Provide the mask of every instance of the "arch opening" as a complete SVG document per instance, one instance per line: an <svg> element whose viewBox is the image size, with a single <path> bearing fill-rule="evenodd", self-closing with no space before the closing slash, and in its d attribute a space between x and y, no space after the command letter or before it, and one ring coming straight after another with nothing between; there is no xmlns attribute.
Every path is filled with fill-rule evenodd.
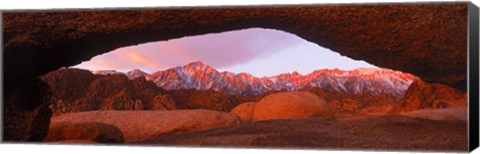
<svg viewBox="0 0 480 154"><path fill-rule="evenodd" d="M309 91L324 97L330 102L338 97L353 98L357 100L363 100L362 96L374 99L378 101L386 99L390 106L396 100L402 99L409 86L417 77L408 73L378 67L363 61L354 60L311 42L305 40L296 35L281 30L258 28L245 29L185 37L166 41L151 42L119 48L92 58L79 64L49 73L42 78L52 86L54 91L68 87L75 87L81 84L80 88L72 91L85 91L83 95L89 95L98 91L117 91L131 86L130 82L152 83L158 88L157 93L169 94L180 108L202 108L226 111L240 103L257 100L268 94L284 91ZM119 96L130 98L127 109L133 109L137 99L144 104L139 108L152 109L152 103L145 105L145 97L127 93ZM60 100L56 115L66 112L75 112L75 109L65 111L66 97L63 90L56 100ZM106 102L104 98L111 100L113 95L117 96L117 92L113 92L95 97L105 97L97 100L106 104L111 108L111 102ZM199 99L207 98L207 103L182 98L188 97ZM121 85L112 88L108 87L115 83ZM80 100L85 96L78 95ZM89 76L81 78L77 76ZM324 96L328 93L332 96ZM219 102L213 100L224 100ZM147 97L156 97L151 95Z"/></svg>
<svg viewBox="0 0 480 154"><path fill-rule="evenodd" d="M94 57L90 60L70 67L89 70L95 74L105 75L110 74L125 74L130 79L142 77L154 82L157 86L169 90L189 89L204 90L212 90L234 94L246 94L250 96L261 95L270 91L287 90L296 90L312 88L326 88L349 93L361 93L365 92L376 95L381 94L392 95L401 99L410 84L417 77L411 74L378 67L364 61L354 60L311 42L305 40L293 34L279 30L259 28L249 28L218 33L191 36L165 41L152 42L119 48L107 53ZM357 78L366 81L351 81ZM370 85L379 85L378 88ZM353 86L359 86L354 90Z"/></svg>

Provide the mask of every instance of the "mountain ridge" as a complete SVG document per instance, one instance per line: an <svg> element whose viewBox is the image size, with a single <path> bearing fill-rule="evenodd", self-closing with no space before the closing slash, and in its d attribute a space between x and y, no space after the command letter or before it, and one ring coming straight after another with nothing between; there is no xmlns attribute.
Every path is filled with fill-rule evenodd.
<svg viewBox="0 0 480 154"><path fill-rule="evenodd" d="M250 96L257 96L270 91L289 90L289 91L314 88L322 88L333 89L343 92L356 94L366 92L375 95L383 93L391 94L397 98L401 98L416 77L410 74L392 70L380 68L360 68L348 71L336 69L320 69L304 75L294 71L290 73L282 73L274 76L258 77L245 72L239 73L234 73L226 71L221 72L210 66L200 61L196 61L182 66L178 66L154 72L149 74L138 69L135 69L124 74L131 80L142 76L146 79L152 81L159 87L169 90L189 89L222 91L232 94L240 94ZM97 74L103 71L92 71L92 73ZM113 72L111 70L102 72Z"/></svg>

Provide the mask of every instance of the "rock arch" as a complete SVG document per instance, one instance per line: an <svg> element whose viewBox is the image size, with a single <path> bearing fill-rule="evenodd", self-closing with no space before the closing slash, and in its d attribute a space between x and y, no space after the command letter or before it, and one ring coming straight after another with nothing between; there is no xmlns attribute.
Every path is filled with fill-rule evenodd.
<svg viewBox="0 0 480 154"><path fill-rule="evenodd" d="M4 52L4 86L7 91L20 87L26 82L33 82L37 76L62 67L74 65L98 55L120 47L154 41L165 40L187 36L256 27L277 29L289 32L354 59L361 59L378 66L405 71L416 75L427 81L442 83L461 89L466 90L467 56L467 16L468 2L456 2L454 3L426 4L419 3L413 4L324 5L310 6L262 6L207 8L159 8L120 10L96 10L9 12L3 12ZM38 103L32 103L33 108L38 107ZM16 124L4 123L5 126Z"/></svg>

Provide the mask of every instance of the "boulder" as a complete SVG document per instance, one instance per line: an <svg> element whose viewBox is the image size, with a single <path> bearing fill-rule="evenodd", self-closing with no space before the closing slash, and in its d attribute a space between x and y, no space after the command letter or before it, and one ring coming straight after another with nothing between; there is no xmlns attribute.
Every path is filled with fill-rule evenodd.
<svg viewBox="0 0 480 154"><path fill-rule="evenodd" d="M123 134L120 129L112 125L103 123L95 122L74 123L68 122L54 122L56 123L51 123L47 137L46 136L45 141L49 142L78 143L88 143L92 142L103 143L123 143L124 139Z"/></svg>
<svg viewBox="0 0 480 154"><path fill-rule="evenodd" d="M253 111L255 106L255 102L245 102L247 103L243 103L237 106L233 109L230 112L230 113L238 116L244 122L248 122L252 121L253 115Z"/></svg>
<svg viewBox="0 0 480 154"><path fill-rule="evenodd" d="M309 92L281 92L266 96L256 103L253 112L253 120L256 121L260 120L283 119L298 119L314 117L318 117L333 118L333 114L325 100L314 94Z"/></svg>
<svg viewBox="0 0 480 154"><path fill-rule="evenodd" d="M389 114L394 114L405 113L418 110L425 109L431 109L454 108L467 108L467 93L441 84L433 83L428 83L421 80L415 80L410 86L406 92L404 96L389 112Z"/></svg>
<svg viewBox="0 0 480 154"><path fill-rule="evenodd" d="M126 142L129 142L143 140L171 133L184 132L209 129L218 127L222 127L241 123L240 119L237 116L224 112L199 109L197 110L183 110L161 111L129 111L107 110L72 113L70 113L53 117L51 122L73 122L77 123L92 122L99 122L116 126L122 131Z"/></svg>

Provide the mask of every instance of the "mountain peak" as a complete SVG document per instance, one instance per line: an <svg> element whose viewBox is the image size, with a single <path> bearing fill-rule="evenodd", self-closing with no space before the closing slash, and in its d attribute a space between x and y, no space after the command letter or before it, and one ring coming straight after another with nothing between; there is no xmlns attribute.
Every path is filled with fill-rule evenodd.
<svg viewBox="0 0 480 154"><path fill-rule="evenodd" d="M194 61L196 62L192 62L186 65L202 66L205 66L205 64L201 61Z"/></svg>
<svg viewBox="0 0 480 154"><path fill-rule="evenodd" d="M212 66L207 65L200 61L195 61L197 62L193 62L183 66L183 68L184 68L188 70L193 70L197 71L201 70L206 71L210 71L217 70L211 67Z"/></svg>
<svg viewBox="0 0 480 154"><path fill-rule="evenodd" d="M145 73L145 72L139 69L134 69L128 72L136 72L141 73Z"/></svg>
<svg viewBox="0 0 480 154"><path fill-rule="evenodd" d="M296 71L293 71L291 74L295 76L301 75Z"/></svg>
<svg viewBox="0 0 480 154"><path fill-rule="evenodd" d="M139 69L134 69L130 71L126 73L125 73L129 79L134 79L138 77L145 76L149 73L144 72Z"/></svg>

